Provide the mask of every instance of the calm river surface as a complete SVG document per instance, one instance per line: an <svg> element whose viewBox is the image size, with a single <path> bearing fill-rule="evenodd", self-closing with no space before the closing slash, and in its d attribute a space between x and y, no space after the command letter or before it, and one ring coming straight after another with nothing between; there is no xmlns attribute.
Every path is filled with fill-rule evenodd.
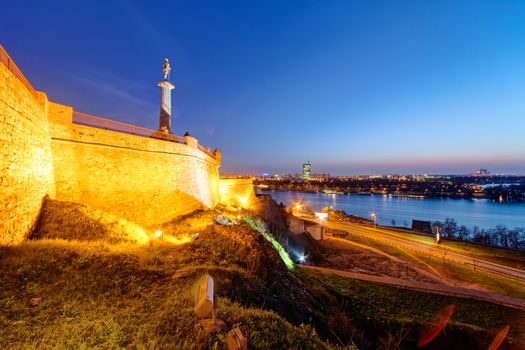
<svg viewBox="0 0 525 350"><path fill-rule="evenodd" d="M443 221L448 217L453 218L461 225L469 227L477 226L484 229L492 228L501 223L509 228L520 227L525 227L525 204L513 203L502 203L494 202L484 199L451 199L447 198L437 199L423 199L396 197L384 195L360 195L356 194L346 195L338 195L334 194L272 191L258 191L258 193L270 194L277 201L289 205L294 201L299 200L307 206L320 211L323 207L332 206L338 210L344 210L346 213L364 217L368 217L373 210L377 213L377 223L381 225L392 225L392 220L395 220L395 226L410 226L413 219L435 221Z"/></svg>

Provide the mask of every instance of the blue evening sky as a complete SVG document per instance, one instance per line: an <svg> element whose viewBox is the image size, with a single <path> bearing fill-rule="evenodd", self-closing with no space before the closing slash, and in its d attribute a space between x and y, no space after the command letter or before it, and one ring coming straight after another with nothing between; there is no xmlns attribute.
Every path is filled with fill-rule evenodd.
<svg viewBox="0 0 525 350"><path fill-rule="evenodd" d="M160 91L156 85L162 78L162 59L167 56L172 63L174 118L172 122L177 135L188 131L204 145L219 148L223 154L222 172L278 173L300 172L302 163L311 160L313 172L330 172L335 174L402 173L464 173L480 168L495 172L525 173L525 1L306 1L69 1L20 1L2 3L0 14L0 41L35 87L46 92L50 100L70 105L77 110L151 128L158 128Z"/></svg>

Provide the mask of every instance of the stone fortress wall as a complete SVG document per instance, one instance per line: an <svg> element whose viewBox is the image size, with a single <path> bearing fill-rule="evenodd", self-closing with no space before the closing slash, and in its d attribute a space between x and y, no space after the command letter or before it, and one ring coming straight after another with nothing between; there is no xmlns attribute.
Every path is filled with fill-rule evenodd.
<svg viewBox="0 0 525 350"><path fill-rule="evenodd" d="M0 195L0 245L19 243L27 237L37 220L45 195L61 200L76 202L115 214L146 227L168 221L175 217L199 209L212 208L221 201L219 187L232 188L231 193L238 192L251 201L254 197L252 184L243 179L235 186L233 179L219 180L221 156L218 151L212 153L199 144L195 138L187 136L177 142L113 131L75 123L73 108L48 101L45 94L34 91L23 75L0 59L0 148L1 152L0 177L2 188ZM0 45L0 55L8 56Z"/></svg>
<svg viewBox="0 0 525 350"><path fill-rule="evenodd" d="M54 196L55 192L50 141L48 130L47 112L48 104L45 94L36 92L23 76L10 58L0 45L0 244L13 244L22 241L35 225L42 205L43 198L47 195Z"/></svg>
<svg viewBox="0 0 525 350"><path fill-rule="evenodd" d="M147 227L156 224L166 222L177 216L186 214L197 209L212 208L219 202L219 177L220 155L212 156L198 149L198 141L192 138L187 139L187 144L173 142L96 128L72 123L73 108L50 102L49 113L50 131L57 199L80 203L115 214Z"/></svg>
<svg viewBox="0 0 525 350"><path fill-rule="evenodd" d="M255 195L252 178L221 178L219 187L221 202L230 205L232 204L244 207L250 207L254 203L255 199Z"/></svg>

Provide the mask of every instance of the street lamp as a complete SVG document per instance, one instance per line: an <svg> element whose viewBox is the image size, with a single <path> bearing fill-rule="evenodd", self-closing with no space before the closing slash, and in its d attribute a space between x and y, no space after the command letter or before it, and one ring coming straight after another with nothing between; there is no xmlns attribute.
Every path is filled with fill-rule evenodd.
<svg viewBox="0 0 525 350"><path fill-rule="evenodd" d="M374 225L374 229L376 229L376 223L377 215L375 211L372 211L371 214L370 214L373 220Z"/></svg>
<svg viewBox="0 0 525 350"><path fill-rule="evenodd" d="M324 212L316 212L315 215L320 221L321 227L321 240L325 239L324 238L324 223L328 216L328 213Z"/></svg>
<svg viewBox="0 0 525 350"><path fill-rule="evenodd" d="M295 215L301 215L302 206L300 202L298 202L294 204L292 208L292 214Z"/></svg>

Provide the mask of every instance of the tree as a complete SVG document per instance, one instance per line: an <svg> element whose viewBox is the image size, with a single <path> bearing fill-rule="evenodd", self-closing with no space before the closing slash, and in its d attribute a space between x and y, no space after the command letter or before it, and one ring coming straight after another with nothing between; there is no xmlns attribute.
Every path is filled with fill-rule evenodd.
<svg viewBox="0 0 525 350"><path fill-rule="evenodd" d="M495 230L494 233L496 244L498 244L503 247L508 248L509 246L509 239L508 234L509 232L505 225L497 225Z"/></svg>
<svg viewBox="0 0 525 350"><path fill-rule="evenodd" d="M517 238L518 244L517 248L520 249L525 249L525 228L521 227L520 228L516 228L514 229L517 233Z"/></svg>
<svg viewBox="0 0 525 350"><path fill-rule="evenodd" d="M458 228L457 221L452 218L446 218L442 228L445 237L451 238L455 238Z"/></svg>
<svg viewBox="0 0 525 350"><path fill-rule="evenodd" d="M462 225L457 232L459 240L469 240L470 233L469 229L465 226Z"/></svg>
<svg viewBox="0 0 525 350"><path fill-rule="evenodd" d="M479 235L481 232L479 227L477 226L473 226L471 230L471 234L472 240L475 240L475 237Z"/></svg>

